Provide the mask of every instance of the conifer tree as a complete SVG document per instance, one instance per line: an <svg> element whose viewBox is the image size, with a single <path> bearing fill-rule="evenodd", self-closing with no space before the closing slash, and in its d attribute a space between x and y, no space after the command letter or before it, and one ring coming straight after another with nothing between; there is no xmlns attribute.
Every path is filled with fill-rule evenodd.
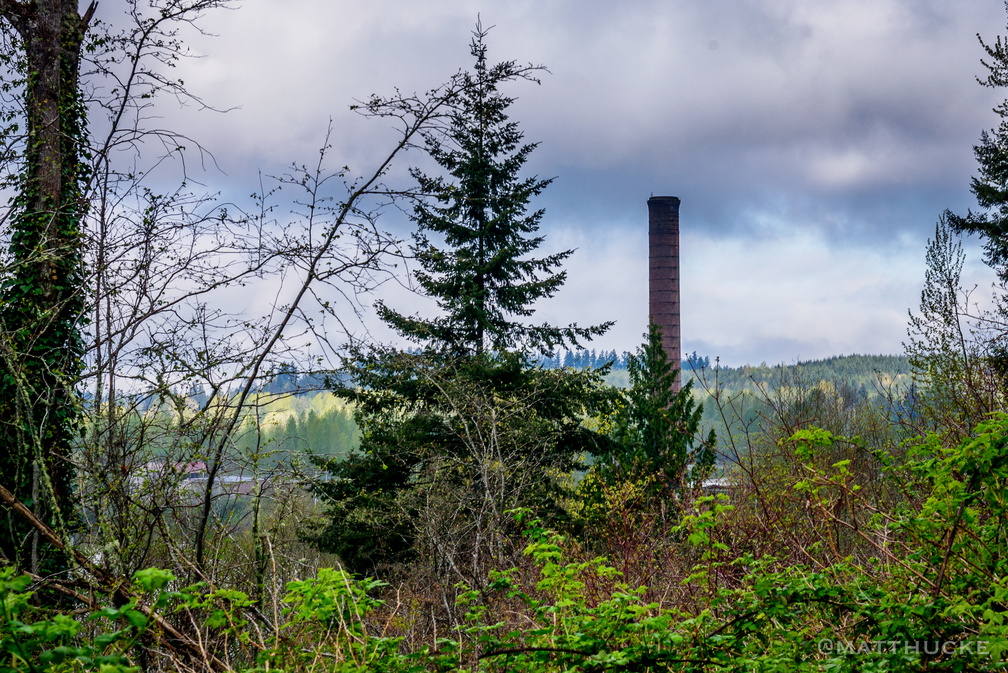
<svg viewBox="0 0 1008 673"><path fill-rule="evenodd" d="M712 430L706 441L698 446L696 440L704 405L695 402L692 393L692 379L678 391L674 388L679 368L670 360L662 344L661 329L651 321L646 341L635 354L627 355L627 365L631 386L626 393L626 404L616 419L614 435L618 446L607 469L613 477L623 481L651 480L648 491L660 497L671 498L689 484L699 482L713 466L715 437Z"/></svg>
<svg viewBox="0 0 1008 673"><path fill-rule="evenodd" d="M381 304L379 315L409 341L423 345L420 350L375 349L358 354L348 368L354 382L333 388L337 394L354 403L361 433L361 452L323 465L335 477L314 487L328 501L331 520L314 538L321 548L336 552L350 569L367 573L413 560L420 554L434 575L452 572L456 581L479 582L492 562L501 562L514 523L506 512L517 507L534 507L544 519L557 522L567 486L565 478L602 437L582 427L581 417L604 404L600 373L544 369L533 358L602 333L610 324L584 328L526 324L534 302L554 295L567 277L559 267L573 251L535 257L544 238L538 232L543 210L529 211L530 203L551 181L520 175L534 144L523 144L523 135L506 113L513 100L497 90L500 84L517 79L533 80L539 68L507 62L489 65L484 30L478 23L470 46L475 63L445 127L426 136L426 151L445 171L440 177L413 170L422 197L415 207L413 249L418 265L414 275L421 290L437 301L442 313L434 317L408 316Z"/></svg>
<svg viewBox="0 0 1008 673"><path fill-rule="evenodd" d="M969 210L964 217L947 210L944 216L950 226L957 232L976 233L985 239L984 244L987 263L997 271L1002 280L1008 281L1008 99L1000 103L994 110L1002 120L996 130L982 131L979 144L973 147L979 166L979 175L972 178L971 189L982 211L976 212ZM987 78L978 80L983 86L997 89L1008 86L1008 43L999 36L992 46L977 36L989 59L981 61L988 71Z"/></svg>
<svg viewBox="0 0 1008 673"><path fill-rule="evenodd" d="M531 315L533 302L553 296L566 280L566 272L558 268L573 253L572 249L542 257L533 256L545 239L538 232L544 210L529 211L530 204L553 180L520 175L536 143L526 143L517 123L509 119L506 112L514 100L498 91L499 84L516 76L534 81L535 68L520 68L512 61L491 65L487 62L486 30L478 23L470 47L475 63L444 133L426 133L426 150L448 175L430 176L415 168L412 173L424 198L417 201L413 218L417 225L412 248L420 268L413 274L423 293L435 299L444 315L431 318L411 317L380 304L379 315L403 336L432 348L463 355L508 349L538 350L544 355L569 342L574 345L606 331L611 323L584 328L525 324L519 320Z"/></svg>

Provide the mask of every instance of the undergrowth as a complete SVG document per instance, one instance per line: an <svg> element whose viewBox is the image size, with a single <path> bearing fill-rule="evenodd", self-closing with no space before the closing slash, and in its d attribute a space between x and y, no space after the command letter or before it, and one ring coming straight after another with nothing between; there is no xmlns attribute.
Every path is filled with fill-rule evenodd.
<svg viewBox="0 0 1008 673"><path fill-rule="evenodd" d="M951 449L933 437L918 442L903 465L884 468L923 493L916 506L883 511L861 502L864 515L850 534L872 541L873 554L852 556L819 566L783 565L773 558L733 553L718 531L730 524L734 509L726 496L698 498L672 533L697 561L686 581L701 598L686 605L648 601L646 587L630 585L605 558L578 558L577 547L524 511L515 514L525 526L525 555L532 567L495 570L482 588L459 587L458 611L463 617L444 635L419 646L405 640L381 597L388 589L380 582L333 569L287 584L285 597L266 615L245 592L199 584L184 586L168 571L149 569L134 574L128 599L55 612L34 605L31 577L0 569L0 672L187 670L256 671L509 671L834 671L997 670L1005 668L1008 525L1008 418L999 415L979 426L974 437ZM790 437L805 476L791 487L810 507L829 517L838 498L858 495L846 460L818 468L816 459L841 440L826 431L809 430ZM184 652L176 645L182 633L200 646ZM722 573L738 579L730 584L709 581Z"/></svg>

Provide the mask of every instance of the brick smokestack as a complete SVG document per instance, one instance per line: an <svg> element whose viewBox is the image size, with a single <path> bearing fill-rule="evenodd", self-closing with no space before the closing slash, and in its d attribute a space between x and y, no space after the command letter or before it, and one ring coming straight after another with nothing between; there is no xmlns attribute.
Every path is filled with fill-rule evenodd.
<svg viewBox="0 0 1008 673"><path fill-rule="evenodd" d="M650 319L661 328L664 348L671 363L678 369L681 362L680 304L679 283L679 216L680 198L668 196L649 197L649 311ZM682 377L677 374L675 388L679 389Z"/></svg>

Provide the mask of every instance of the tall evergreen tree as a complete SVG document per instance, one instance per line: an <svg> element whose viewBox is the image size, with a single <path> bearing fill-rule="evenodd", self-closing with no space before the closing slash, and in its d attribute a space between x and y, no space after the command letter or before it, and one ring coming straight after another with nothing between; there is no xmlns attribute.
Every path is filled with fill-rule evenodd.
<svg viewBox="0 0 1008 673"><path fill-rule="evenodd" d="M626 358L631 387L626 393L626 404L616 418L614 433L617 446L609 464L603 471L622 481L650 480L648 491L657 496L672 499L688 485L697 483L704 478L713 466L715 438L712 430L705 442L696 443L704 405L696 403L692 393L692 380L687 381L678 392L675 388L678 368L669 358L662 344L661 329L652 321L645 342L636 353Z"/></svg>
<svg viewBox="0 0 1008 673"><path fill-rule="evenodd" d="M506 117L513 99L499 93L498 86L513 79L532 79L538 68L517 66L513 61L488 65L484 29L478 23L470 48L476 63L444 129L426 136L426 151L445 171L444 177L413 171L422 195L413 214L418 227L412 245L419 267L414 274L420 289L437 301L442 313L434 318L407 316L382 304L379 315L406 338L423 346L418 352L381 349L360 353L349 366L354 383L334 387L335 392L354 403L361 433L361 451L342 460L323 463L334 478L315 486L330 504L331 520L315 539L321 548L337 552L351 570L369 572L421 556L434 577L481 582L491 562L500 563L515 530L506 511L530 506L549 521L561 519L566 476L602 437L582 427L581 416L605 403L599 371L547 370L533 358L606 331L608 324L585 328L526 324L535 301L552 296L567 277L559 267L572 251L534 257L544 238L537 233L543 211L528 212L530 203L551 181L519 175L535 144L525 144L516 123Z"/></svg>
<svg viewBox="0 0 1008 673"><path fill-rule="evenodd" d="M557 269L573 253L572 249L542 257L533 256L545 239L538 232L544 210L529 211L530 204L553 180L520 176L535 143L526 143L517 123L509 119L506 112L515 99L499 92L499 84L515 77L531 79L538 68L520 68L512 61L490 66L487 61L486 31L478 23L470 47L475 63L444 133L426 133L426 150L448 175L430 176L415 168L412 172L422 196L413 210L417 226L412 248L419 267L413 274L423 292L436 300L443 314L432 319L406 315L380 304L379 315L402 335L432 348L462 355L516 348L548 353L569 342L575 345L607 330L611 323L591 327L528 325L519 320L531 315L533 302L553 296L566 280L566 272Z"/></svg>
<svg viewBox="0 0 1008 673"><path fill-rule="evenodd" d="M972 178L971 189L982 211L976 212L969 210L964 217L946 210L945 218L954 231L979 234L983 238L987 263L995 269L1002 280L1008 281L1008 100L1004 100L994 109L1002 121L996 129L981 132L980 143L973 148L979 167L979 175ZM981 61L988 71L987 78L979 80L983 86L997 89L1008 86L1008 42L998 36L993 46L978 38L989 59Z"/></svg>

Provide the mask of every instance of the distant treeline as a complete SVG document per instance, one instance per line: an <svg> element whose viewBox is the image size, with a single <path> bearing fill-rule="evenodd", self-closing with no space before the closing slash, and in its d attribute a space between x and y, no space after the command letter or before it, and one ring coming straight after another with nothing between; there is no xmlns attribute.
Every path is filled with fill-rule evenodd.
<svg viewBox="0 0 1008 673"><path fill-rule="evenodd" d="M846 355L789 364L768 365L764 363L753 366L705 368L701 371L695 371L692 375L707 382L709 388L716 380L719 387L729 390L753 389L757 386L774 388L781 385L814 384L821 381L832 382L841 382L856 388L872 388L875 384L907 380L911 371L907 355Z"/></svg>
<svg viewBox="0 0 1008 673"><path fill-rule="evenodd" d="M609 364L612 370L626 370L628 358L632 353L625 351L618 353L614 349L609 351L592 349L558 351L554 356L540 357L539 361L542 366L549 368L555 368L566 367L578 369L591 368L599 368ZM683 371L706 368L711 366L711 358L699 356L695 351L680 363Z"/></svg>
<svg viewBox="0 0 1008 673"><path fill-rule="evenodd" d="M906 356L878 355L849 355L785 365L746 365L739 367L712 366L710 358L693 354L683 362L683 380L697 379L693 392L704 405L703 428L715 427L720 437L727 432L711 394L717 389L729 395L745 395L747 399L747 420L767 411L767 391L811 389L825 383L848 403L854 404L878 397L884 387L896 384L909 391L910 368ZM328 456L344 455L358 445L359 437L350 407L325 391L326 381L341 377L339 373L298 373L293 366L283 366L261 387L261 394L278 396L269 406L266 421L260 433L251 433L240 441L268 447L274 456L265 463L287 461L290 456L307 452ZM539 361L546 367L600 367L612 362L612 369L605 382L618 387L628 387L627 352L580 350L563 352Z"/></svg>
<svg viewBox="0 0 1008 673"><path fill-rule="evenodd" d="M844 381L850 384L863 385L876 380L880 373L894 379L910 374L908 358L904 355L847 355L787 364L783 363L772 365L765 363L735 367L718 366L709 356L701 356L695 351L681 361L681 369L685 373L712 381L716 374L721 387L737 390L760 385L772 385L787 384L797 378L806 381ZM614 350L562 350L550 357L542 357L538 360L544 367L599 368L609 364L614 372L626 370L630 351L618 353Z"/></svg>
<svg viewBox="0 0 1008 673"><path fill-rule="evenodd" d="M681 361L681 367L687 378L694 377L712 381L716 378L721 387L731 390L751 388L757 385L778 385L793 382L796 378L805 381L842 381L859 386L874 382L880 374L896 379L910 374L908 358L904 355L856 355L836 356L819 360L802 361L792 364L774 364L745 365L738 367L719 366L708 356L701 356L695 351ZM614 373L626 371L630 352L610 350L583 349L559 351L551 356L539 357L538 362L546 368L570 367L579 369L609 366ZM260 388L260 392L274 394L326 390L328 382L344 378L340 372L299 373L293 365L282 365L273 376Z"/></svg>

